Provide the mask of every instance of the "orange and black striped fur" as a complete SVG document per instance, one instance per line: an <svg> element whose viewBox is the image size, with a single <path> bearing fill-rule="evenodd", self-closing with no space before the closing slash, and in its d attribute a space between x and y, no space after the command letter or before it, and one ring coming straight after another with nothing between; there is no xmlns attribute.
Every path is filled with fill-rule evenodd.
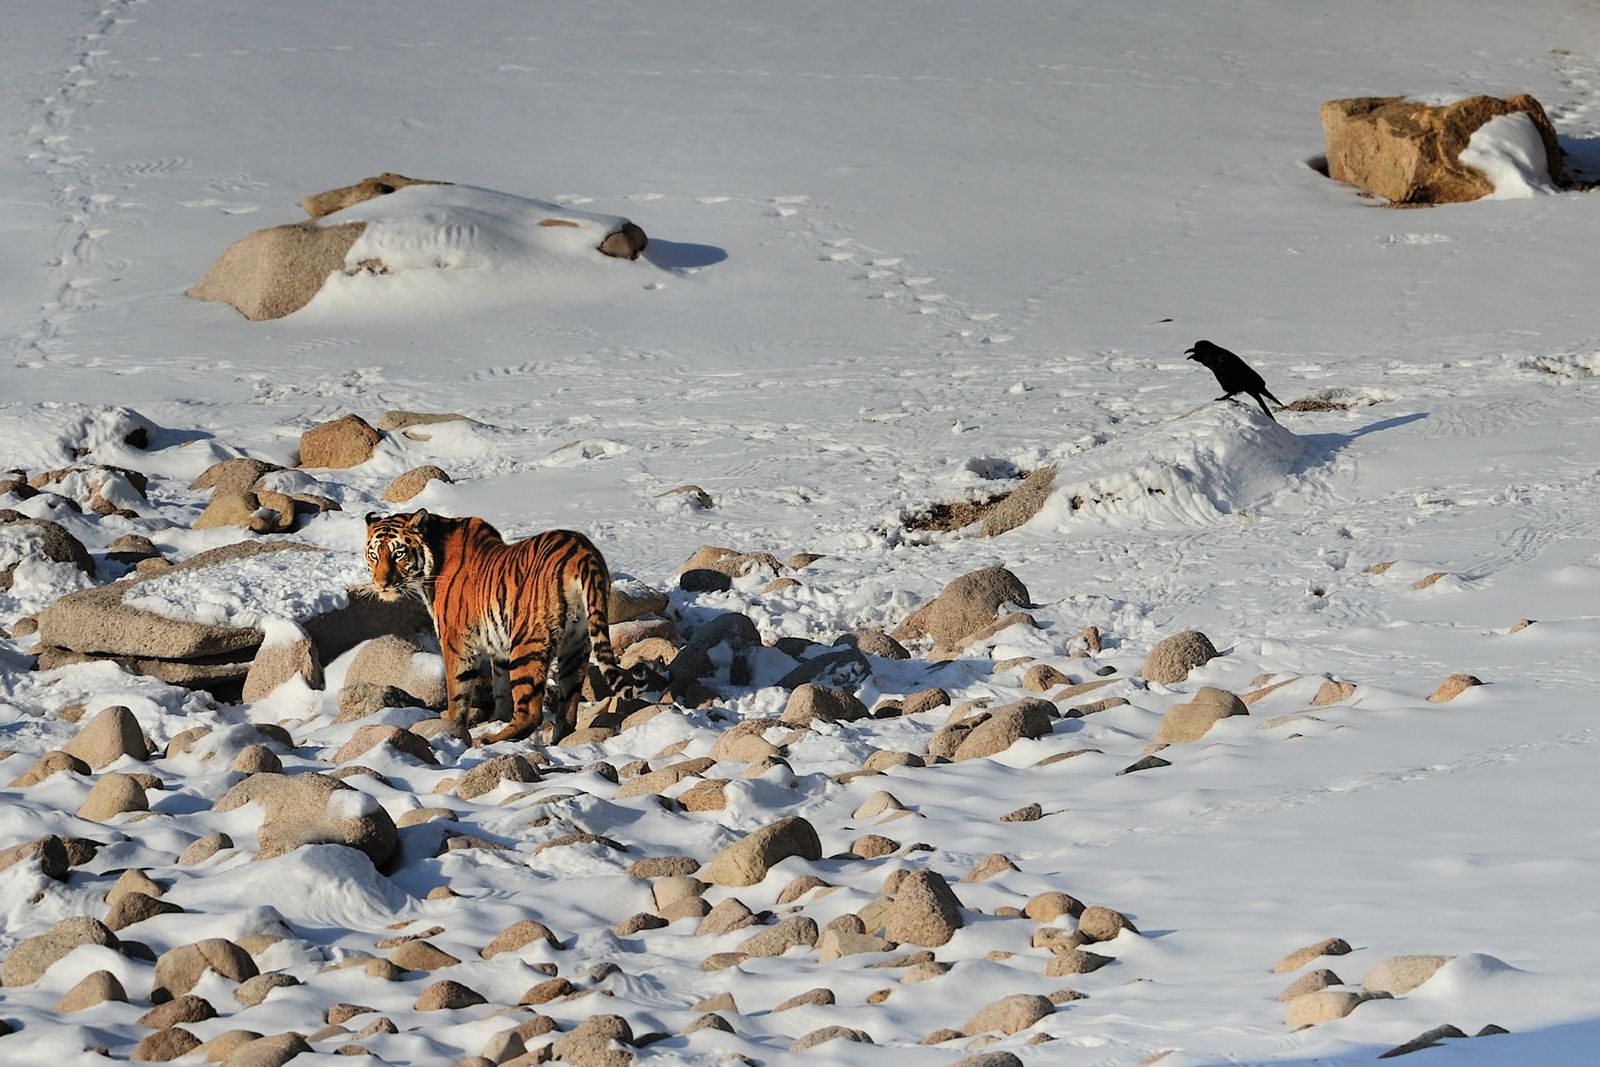
<svg viewBox="0 0 1600 1067"><path fill-rule="evenodd" d="M555 700L549 739L558 740L574 728L581 688L591 656L612 692L639 687L641 681L619 666L609 638L607 610L611 578L601 553L584 534L560 529L508 545L490 524L478 518L448 518L423 511L389 516L367 515L366 555L376 595L390 601L411 593L429 605L441 648L448 698L445 714L459 737L467 738L473 697L483 682L481 662L492 662L496 703L503 706L507 682L512 715L508 727L481 739L485 745L523 737L537 727L548 686L553 684Z"/></svg>

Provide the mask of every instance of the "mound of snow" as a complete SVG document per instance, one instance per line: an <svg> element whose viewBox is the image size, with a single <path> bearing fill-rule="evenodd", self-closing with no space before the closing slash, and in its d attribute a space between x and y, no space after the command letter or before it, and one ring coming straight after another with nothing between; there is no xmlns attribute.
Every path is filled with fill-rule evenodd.
<svg viewBox="0 0 1600 1067"><path fill-rule="evenodd" d="M107 459L113 459L116 452L130 448L144 449L157 427L145 417L126 407L72 403L47 402L34 405L0 404L0 441L5 441L3 469L20 468L32 473L63 467L107 449Z"/></svg>
<svg viewBox="0 0 1600 1067"><path fill-rule="evenodd" d="M566 304L614 295L618 285L638 290L641 272L657 272L650 264L614 258L597 251L602 241L629 221L621 217L573 210L552 203L465 185L412 185L317 219L320 228L362 222L366 227L345 256L345 273L331 275L305 310L313 313L382 301L385 307L415 307L415 301L442 297Z"/></svg>
<svg viewBox="0 0 1600 1067"><path fill-rule="evenodd" d="M1517 112L1492 118L1472 134L1467 147L1458 156L1462 163L1483 173L1494 186L1494 191L1483 198L1493 200L1525 199L1558 191L1551 178L1546 150L1538 128L1527 113Z"/></svg>
<svg viewBox="0 0 1600 1067"><path fill-rule="evenodd" d="M303 621L347 605L347 589L369 577L360 557L353 553L327 552L276 552L230 560L202 568L182 570L141 581L131 587L123 599L129 606L168 618L244 627L261 627L271 619Z"/></svg>
<svg viewBox="0 0 1600 1067"><path fill-rule="evenodd" d="M1238 404L1217 403L1114 439L1061 465L1052 497L1029 525L1032 529L1061 528L1090 519L1115 526L1184 526L1212 522L1263 503L1290 484L1306 444L1291 431Z"/></svg>

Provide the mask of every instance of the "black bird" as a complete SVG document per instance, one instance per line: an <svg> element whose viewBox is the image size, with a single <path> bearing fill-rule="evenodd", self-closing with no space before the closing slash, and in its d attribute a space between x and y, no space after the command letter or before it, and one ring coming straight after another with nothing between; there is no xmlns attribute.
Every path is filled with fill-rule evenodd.
<svg viewBox="0 0 1600 1067"><path fill-rule="evenodd" d="M1268 390L1263 378L1241 358L1232 352L1206 340L1199 340L1186 353L1189 359L1195 360L1212 371L1218 382L1227 392L1216 400L1226 400L1241 392L1251 395L1270 419L1276 420L1263 398L1268 398L1281 407L1283 403Z"/></svg>

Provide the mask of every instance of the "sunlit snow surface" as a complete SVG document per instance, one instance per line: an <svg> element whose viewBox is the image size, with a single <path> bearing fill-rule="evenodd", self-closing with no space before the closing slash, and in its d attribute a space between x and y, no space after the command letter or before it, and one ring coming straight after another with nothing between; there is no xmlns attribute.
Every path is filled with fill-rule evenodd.
<svg viewBox="0 0 1600 1067"><path fill-rule="evenodd" d="M593 536L615 572L666 590L699 545L827 554L772 594L761 574L672 605L687 624L739 609L770 639L893 625L954 576L999 562L1027 583L1040 629L1012 628L952 664L878 660L864 702L942 685L955 701L1019 699L1022 655L1084 678L1109 665L1125 704L988 759L833 783L875 749L921 750L949 712L822 727L787 746L788 766L748 781L729 763L726 810L686 814L627 797L586 765L707 755L720 727L703 713L663 715L604 744L552 752L572 772L465 801L438 786L491 754L441 743L437 769L376 748L348 784L391 813L448 806L459 818L405 829L393 876L332 845L252 863L261 809L211 810L261 721L289 729L288 771L320 770L361 725L416 723L418 708L334 724L349 656L327 666L325 692L289 684L250 708L222 704L102 665L29 672L30 637L0 640L1 786L74 734L70 710L128 706L159 751L185 729L214 727L185 754L151 762L153 816L100 825L73 816L93 782L68 773L4 796L0 848L51 833L105 843L64 885L21 863L0 872L0 952L67 915L96 915L119 869L144 868L183 909L124 932L156 952L209 936L288 933L256 962L302 980L247 1009L214 974L196 988L220 1013L193 1031L316 1032L332 1002L372 1006L401 1032L319 1041L313 1063L354 1041L394 1064L439 1064L478 1054L546 962L593 995L538 1006L565 1028L601 1011L677 1036L700 998L731 990L737 1036L703 1030L638 1049L639 1063L950 1064L968 1043L917 1044L1000 995L1074 988L1090 995L998 1045L1033 1065L1100 1064L1360 1063L1440 1023L1513 1030L1417 1055L1454 1064L1588 1064L1600 1035L1593 714L1600 566L1593 194L1569 193L1396 212L1318 174L1320 101L1362 94L1534 94L1550 113L1580 178L1600 171L1600 73L1590 12L1565 0L1453 4L1449 20L1392 3L959 3L462 5L18 0L0 21L5 152L0 174L0 471L104 463L148 474L147 521L93 515L81 481L0 507L62 524L114 579L113 538L141 531L172 559L240 539L238 529L190 530L206 495L186 488L210 464L242 453L293 465L301 430L348 412L455 411L475 419L389 434L363 466L274 479L342 504L295 534L345 559L304 583L243 568L208 589L146 584L176 614L259 619L282 641L305 601L359 579L363 513L414 508L486 516L511 537L559 525ZM622 865L644 855L711 850L788 813L813 820L829 858L869 831L932 848L879 861L787 861L761 886L708 893L770 910L788 878L809 870L840 888L801 902L818 924L871 903L892 868L924 864L954 881L988 852L1005 852L1021 870L954 886L970 922L938 955L953 971L928 983L802 952L710 973L699 962L746 936L694 937L690 922L619 939L609 927L655 905ZM300 219L300 197L387 170L462 183L358 206L395 274L340 276L296 316L264 324L182 296L225 246L254 229ZM153 977L147 962L83 948L29 988L0 990L0 1062L78 1063L92 1044L130 1054ZM1418 991L1302 1032L1286 1028L1273 964L1290 950L1337 935L1356 951L1321 962L1350 984L1396 953L1458 956ZM638 262L593 257L581 227L541 249L479 216L468 242L439 241L399 217L415 203L502 196L541 201L564 218L629 217L651 236ZM1118 962L1092 974L1049 980L1031 921L994 914L1049 889L1128 912L1143 932L1102 948ZM902 520L936 502L987 498L1044 464L1058 467L1055 491L1034 521L998 539L906 533ZM1165 710L1205 684L1245 693L1260 674L1292 680L1152 771L1118 776L1148 745ZM1280 398L1338 404L1268 422L1252 404L1210 403L1217 384L1182 353L1203 336L1246 357ZM374 947L407 918L461 966L391 984L327 964ZM1155 640L1195 626L1226 653L1173 688L1130 682ZM84 581L69 565L23 561L0 600L6 628ZM767 651L750 686L721 686L731 716L778 715L781 654ZM83 974L115 972L134 1001L64 1016L51 1006ZM521 918L545 921L564 942L485 962L477 951ZM458 1012L413 1012L421 988L448 975L492 1000ZM396 474L428 462L452 474L403 505L379 499ZM862 1029L876 1041L789 1053L794 1038L828 1024ZM240 846L191 869L174 863L190 840L220 830ZM880 825L852 813L881 788L914 813ZM1425 697L1457 670L1490 682L1444 705ZM1345 704L1312 707L1323 674L1359 684ZM626 843L623 856L595 843L532 850L579 829ZM825 985L838 1003L770 1012L787 997ZM1066 655L1090 623L1107 645L1093 661ZM1502 161L1529 147L1500 125L1485 134ZM1047 813L1031 824L992 821L1033 800ZM456 833L510 846L442 852ZM12 529L0 561L32 542Z"/></svg>

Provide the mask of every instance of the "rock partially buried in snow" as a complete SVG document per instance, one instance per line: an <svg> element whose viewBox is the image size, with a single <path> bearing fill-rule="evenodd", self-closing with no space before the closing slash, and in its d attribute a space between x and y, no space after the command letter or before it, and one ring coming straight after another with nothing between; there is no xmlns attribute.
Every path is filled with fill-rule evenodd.
<svg viewBox="0 0 1600 1067"><path fill-rule="evenodd" d="M290 777L278 774L255 774L236 785L215 804L213 811L224 812L252 803L260 803L267 811L257 836L261 847L257 859L277 856L307 844L343 844L364 852L376 866L386 861L396 846L397 832L392 819L376 800L332 777L315 773L304 773Z"/></svg>
<svg viewBox="0 0 1600 1067"><path fill-rule="evenodd" d="M1341 938L1326 939L1293 951L1280 960L1273 968L1274 973L1285 973L1296 970L1315 959L1325 956L1338 956L1348 954L1353 950L1348 942Z"/></svg>
<svg viewBox="0 0 1600 1067"><path fill-rule="evenodd" d="M1450 675L1427 699L1431 702L1439 703L1451 701L1470 688L1483 685L1482 681L1473 675L1462 673Z"/></svg>
<svg viewBox="0 0 1600 1067"><path fill-rule="evenodd" d="M78 817L99 822L103 822L120 814L133 811L147 811L149 805L143 788L139 782L129 775L117 773L108 773L101 776L77 810Z"/></svg>
<svg viewBox="0 0 1600 1067"><path fill-rule="evenodd" d="M1041 1019L1054 1013L1056 1009L1054 1004L1044 996L1028 994L1018 994L1004 997L983 1007L964 1023L961 1029L962 1035L969 1036L996 1030L1008 1035L1015 1034L1032 1026Z"/></svg>
<svg viewBox="0 0 1600 1067"><path fill-rule="evenodd" d="M891 635L897 641L913 640L927 636L942 646L954 646L964 638L995 620L1002 606L1009 603L1023 608L1032 603L1027 588L1014 574L1002 567L989 567L958 577L946 585L937 597L911 614Z"/></svg>
<svg viewBox="0 0 1600 1067"><path fill-rule="evenodd" d="M1397 204L1434 204L1471 201L1493 193L1496 187L1487 175L1462 160L1475 132L1499 116L1522 114L1532 124L1543 147L1547 172L1558 185L1567 181L1556 131L1538 101L1524 93L1502 99L1479 95L1440 105L1403 97L1368 97L1325 101L1320 108L1329 177L1358 186Z"/></svg>
<svg viewBox="0 0 1600 1067"><path fill-rule="evenodd" d="M270 636L257 651L243 682L242 701L249 703L262 699L280 686L297 678L311 689L321 689L323 685L323 669L315 645L307 634L295 624L280 620L276 623Z"/></svg>
<svg viewBox="0 0 1600 1067"><path fill-rule="evenodd" d="M1169 636L1158 643L1147 656L1141 672L1142 677L1147 680L1169 685L1182 683L1194 668L1202 665L1219 654L1207 636L1198 630L1188 630Z"/></svg>
<svg viewBox="0 0 1600 1067"><path fill-rule="evenodd" d="M347 468L357 466L370 458L376 445L382 440L382 435L357 414L349 413L337 419L324 422L302 433L300 439L300 466L304 468Z"/></svg>
<svg viewBox="0 0 1600 1067"><path fill-rule="evenodd" d="M944 878L934 872L924 869L909 872L900 882L884 925L884 936L892 941L932 948L946 944L964 924L959 901Z"/></svg>
<svg viewBox="0 0 1600 1067"><path fill-rule="evenodd" d="M126 756L142 761L147 760L150 750L149 745L137 720L129 709L123 706L111 706L104 709L80 728L77 735L63 747L62 751L69 756L75 757L97 770L107 766Z"/></svg>
<svg viewBox="0 0 1600 1067"><path fill-rule="evenodd" d="M416 496L432 481L439 481L448 485L453 481L443 469L433 465L423 465L406 471L391 481L382 494L382 500L391 503L403 503L409 501Z"/></svg>
<svg viewBox="0 0 1600 1067"><path fill-rule="evenodd" d="M1441 967L1454 957L1443 955L1403 955L1388 958L1371 968L1362 980L1362 987L1369 992L1399 996L1411 991L1425 982Z"/></svg>
<svg viewBox="0 0 1600 1067"><path fill-rule="evenodd" d="M761 882L767 875L769 869L784 859L795 856L814 861L822 859L821 843L812 824L800 816L790 816L755 831L718 852L698 873L698 877L710 884L735 887L752 885Z"/></svg>
<svg viewBox="0 0 1600 1067"><path fill-rule="evenodd" d="M197 942L176 947L162 954L156 961L154 979L150 998L152 1003L161 1004L191 991L208 970L236 983L255 977L259 972L251 956L233 942L220 938L209 938Z"/></svg>
<svg viewBox="0 0 1600 1067"><path fill-rule="evenodd" d="M1055 706L1048 701L1037 699L1025 699L994 710L987 719L971 731L960 741L951 758L957 762L991 756L1004 751L1017 741L1025 738L1034 739L1051 734L1051 716Z"/></svg>
<svg viewBox="0 0 1600 1067"><path fill-rule="evenodd" d="M633 260L647 247L645 231L627 219L571 210L554 204L468 186L412 179L389 173L308 197L302 202L312 219L257 231L229 245L200 282L187 290L190 297L229 303L252 321L282 318L311 303L332 276L347 275L385 276L442 270L466 270L545 265L551 261L583 262L594 255Z"/></svg>
<svg viewBox="0 0 1600 1067"><path fill-rule="evenodd" d="M1287 1025L1298 1028L1336 1020L1348 1015L1363 1003L1374 998L1373 994L1329 989L1324 989L1297 997L1288 1003L1285 1020Z"/></svg>
<svg viewBox="0 0 1600 1067"><path fill-rule="evenodd" d="M1173 706L1166 712L1154 739L1159 744L1184 744L1198 741L1220 720L1235 716L1246 716L1250 713L1239 697L1232 693L1216 688L1207 686L1199 688L1190 702Z"/></svg>
<svg viewBox="0 0 1600 1067"><path fill-rule="evenodd" d="M38 980L55 963L81 945L95 945L117 948L120 942L115 934L99 921L86 917L73 917L59 921L43 933L23 940L13 947L0 965L0 983L9 989L29 985Z"/></svg>

